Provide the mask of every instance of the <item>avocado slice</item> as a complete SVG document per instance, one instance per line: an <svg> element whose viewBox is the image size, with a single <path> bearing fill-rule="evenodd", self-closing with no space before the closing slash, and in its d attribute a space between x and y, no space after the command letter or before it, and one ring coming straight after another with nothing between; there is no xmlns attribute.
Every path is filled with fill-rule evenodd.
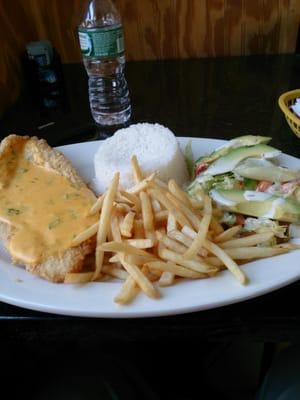
<svg viewBox="0 0 300 400"><path fill-rule="evenodd" d="M252 135L246 135L230 140L229 142L213 151L210 155L200 157L196 162L196 167L202 162L206 163L210 163L221 157L225 155L232 149L247 146L251 146L259 144L267 144L271 139L271 137L260 136Z"/></svg>
<svg viewBox="0 0 300 400"><path fill-rule="evenodd" d="M296 179L300 177L300 173L298 171L292 170L275 165L271 162L264 159L259 159L249 158L237 166L233 171L245 178L260 180L266 180L272 182L278 183L283 182L287 182Z"/></svg>
<svg viewBox="0 0 300 400"><path fill-rule="evenodd" d="M246 146L231 150L225 155L213 162L200 176L208 174L211 175L216 175L228 172L233 171L240 162L245 159L250 157L254 157L273 158L277 156L282 152L270 146L263 144L259 144L252 146Z"/></svg>
<svg viewBox="0 0 300 400"><path fill-rule="evenodd" d="M253 191L235 190L219 190L213 189L210 193L211 198L219 204L223 208L226 210L251 216L268 218L288 222L300 222L300 204L294 200L280 197L267 193Z"/></svg>

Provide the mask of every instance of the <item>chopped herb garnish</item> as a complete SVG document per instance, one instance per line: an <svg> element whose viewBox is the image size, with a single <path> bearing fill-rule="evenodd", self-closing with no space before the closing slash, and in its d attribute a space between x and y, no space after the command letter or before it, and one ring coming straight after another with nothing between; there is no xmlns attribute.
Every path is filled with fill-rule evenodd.
<svg viewBox="0 0 300 400"><path fill-rule="evenodd" d="M75 199L81 196L80 195L79 193L67 193L66 195L65 193L65 198L68 200Z"/></svg>
<svg viewBox="0 0 300 400"><path fill-rule="evenodd" d="M18 215L22 212L18 209L12 208L8 208L7 210L7 214L10 215Z"/></svg>
<svg viewBox="0 0 300 400"><path fill-rule="evenodd" d="M26 168L19 167L21 168L18 168L17 172L21 173L25 173L28 172L28 169Z"/></svg>
<svg viewBox="0 0 300 400"><path fill-rule="evenodd" d="M52 222L49 223L48 228L50 230L55 228L62 222L60 218L59 217L55 218Z"/></svg>
<svg viewBox="0 0 300 400"><path fill-rule="evenodd" d="M68 210L70 214L70 218L74 220L77 219L77 216L75 211L73 210Z"/></svg>

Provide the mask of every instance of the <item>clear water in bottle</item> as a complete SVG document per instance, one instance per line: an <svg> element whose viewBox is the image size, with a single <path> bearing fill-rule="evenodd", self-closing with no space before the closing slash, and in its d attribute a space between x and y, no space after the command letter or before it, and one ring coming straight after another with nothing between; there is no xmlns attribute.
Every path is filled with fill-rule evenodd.
<svg viewBox="0 0 300 400"><path fill-rule="evenodd" d="M92 0L88 4L84 19L79 27L79 33L80 45L84 63L89 79L89 94L90 106L93 117L96 122L101 125L120 125L126 123L129 119L131 115L131 108L128 88L124 73L125 62L124 47L124 39L121 18L111 0Z"/></svg>

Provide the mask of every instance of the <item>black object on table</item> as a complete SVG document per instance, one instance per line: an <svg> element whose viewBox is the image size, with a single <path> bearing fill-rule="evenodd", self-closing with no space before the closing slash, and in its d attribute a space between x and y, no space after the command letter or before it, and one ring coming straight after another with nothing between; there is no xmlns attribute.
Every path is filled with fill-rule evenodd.
<svg viewBox="0 0 300 400"><path fill-rule="evenodd" d="M127 64L126 73L131 94L133 113L132 122L158 122L167 126L178 136L218 138L231 138L245 134L257 134L271 136L273 145L294 156L300 156L300 141L291 131L277 105L278 96L286 91L300 86L300 57L295 55L280 56L257 56L191 60L134 62ZM300 290L300 281L267 295L240 303L216 309L178 316L130 320L104 319L87 319L53 315L31 311L0 303L0 323L1 335L13 342L22 340L33 343L46 341L55 343L59 337L67 337L71 340L80 340L81 344L100 343L104 340L131 343L141 340L154 341L185 339L189 341L204 339L214 341L232 340L243 338L265 342L294 341L300 337L300 314L298 302ZM35 106L30 97L30 88L25 88L19 101L5 113L0 125L0 138L12 133L35 135L46 138L52 146L98 139L111 134L113 130L95 127L89 110L86 73L80 64L63 66L64 77L65 105L62 109L42 109Z"/></svg>

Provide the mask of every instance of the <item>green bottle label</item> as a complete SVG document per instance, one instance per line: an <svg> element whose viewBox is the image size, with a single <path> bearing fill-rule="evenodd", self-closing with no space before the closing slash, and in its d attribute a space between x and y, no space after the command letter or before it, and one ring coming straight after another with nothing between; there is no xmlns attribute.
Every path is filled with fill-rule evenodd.
<svg viewBox="0 0 300 400"><path fill-rule="evenodd" d="M92 28L79 28L79 36L81 52L83 56L88 58L95 57L102 57L104 58L117 56L124 52L124 38L122 26L117 26L112 27Z"/></svg>

